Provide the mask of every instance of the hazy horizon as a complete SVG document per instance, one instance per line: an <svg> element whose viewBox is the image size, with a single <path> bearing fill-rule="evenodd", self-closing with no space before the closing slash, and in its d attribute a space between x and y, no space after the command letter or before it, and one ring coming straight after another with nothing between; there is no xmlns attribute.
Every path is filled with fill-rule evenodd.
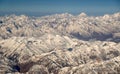
<svg viewBox="0 0 120 74"><path fill-rule="evenodd" d="M69 0L36 0L32 1L28 0L0 0L0 16L15 14L16 15L21 15L23 14L29 16L42 16L54 14L69 13L75 15L77 15L81 13L82 12L86 13L88 15L97 16L107 14L114 14L112 13L120 12L120 0L75 0L77 1Z"/></svg>

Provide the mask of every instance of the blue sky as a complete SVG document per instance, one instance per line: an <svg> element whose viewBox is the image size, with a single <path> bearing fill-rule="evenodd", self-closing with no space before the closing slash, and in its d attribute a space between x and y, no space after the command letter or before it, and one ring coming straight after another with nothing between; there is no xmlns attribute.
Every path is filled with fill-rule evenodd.
<svg viewBox="0 0 120 74"><path fill-rule="evenodd" d="M42 16L40 15L47 15L57 13L65 13L78 14L82 12L84 12L88 14L89 15L98 15L111 14L116 12L120 12L120 0L0 0L0 15L13 14L17 14L21 15L22 14L31 15L35 16L34 15Z"/></svg>

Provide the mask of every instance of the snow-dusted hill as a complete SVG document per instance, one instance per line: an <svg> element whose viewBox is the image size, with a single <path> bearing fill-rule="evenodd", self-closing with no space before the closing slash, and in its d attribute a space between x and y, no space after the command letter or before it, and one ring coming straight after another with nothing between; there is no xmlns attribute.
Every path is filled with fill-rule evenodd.
<svg viewBox="0 0 120 74"><path fill-rule="evenodd" d="M11 73L24 73L28 74L32 73L37 74L35 73L42 74L94 74L103 74L107 73L112 74L119 74L120 72L120 13L117 13L110 15L107 14L103 16L88 16L84 13L80 13L82 14L76 16L66 13L62 14L57 14L48 16L40 17L31 17L23 15L19 16L14 15L6 16L1 16L0 19L0 74Z"/></svg>

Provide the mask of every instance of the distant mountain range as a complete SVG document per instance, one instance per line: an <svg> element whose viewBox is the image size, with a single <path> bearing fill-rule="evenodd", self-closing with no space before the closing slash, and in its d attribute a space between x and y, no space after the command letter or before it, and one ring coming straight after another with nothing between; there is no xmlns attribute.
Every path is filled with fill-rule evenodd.
<svg viewBox="0 0 120 74"><path fill-rule="evenodd" d="M0 37L4 38L4 39L8 38L12 36L18 36L22 37L26 36L39 37L47 33L51 33L57 35L65 35L75 37L79 39L89 40L90 39L107 40L107 39L110 40L114 38L115 39L116 39L116 35L118 40L119 36L118 37L120 30L120 25L119 27L120 21L120 13L116 13L112 15L107 15L107 14L103 16L96 17L88 16L84 13L79 14L81 15L76 16L70 15L72 14L65 13L63 14L57 14L49 16L39 17L30 17L22 15L20 16L12 15L8 16L0 17Z"/></svg>

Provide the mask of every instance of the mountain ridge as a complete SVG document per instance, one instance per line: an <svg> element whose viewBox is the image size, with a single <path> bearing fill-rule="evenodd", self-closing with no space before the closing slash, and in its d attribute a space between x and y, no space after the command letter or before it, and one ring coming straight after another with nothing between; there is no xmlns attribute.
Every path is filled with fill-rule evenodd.
<svg viewBox="0 0 120 74"><path fill-rule="evenodd" d="M120 21L119 23L120 17L120 13L116 13L112 15L107 15L107 14L103 16L95 17L88 16L84 13L81 13L81 14L77 16L73 16L70 14L66 13L64 14L57 14L49 16L34 18L29 17L24 15L18 16L13 15L9 16L7 16L4 18L0 17L2 22L0 26L0 30L1 32L0 36L4 38L10 37L11 35L14 36L39 36L45 34L43 33L48 33L50 32L54 34L62 34L71 36L75 37L79 39L84 39L88 40L94 38L99 39L97 40L107 40L109 38L113 38L114 33L119 33L120 31L120 25L119 27ZM81 17L80 15L84 14ZM86 16L84 17L83 17L84 15ZM8 20L10 21L7 21ZM15 31L12 31L13 30ZM103 39L102 38L103 36Z"/></svg>

